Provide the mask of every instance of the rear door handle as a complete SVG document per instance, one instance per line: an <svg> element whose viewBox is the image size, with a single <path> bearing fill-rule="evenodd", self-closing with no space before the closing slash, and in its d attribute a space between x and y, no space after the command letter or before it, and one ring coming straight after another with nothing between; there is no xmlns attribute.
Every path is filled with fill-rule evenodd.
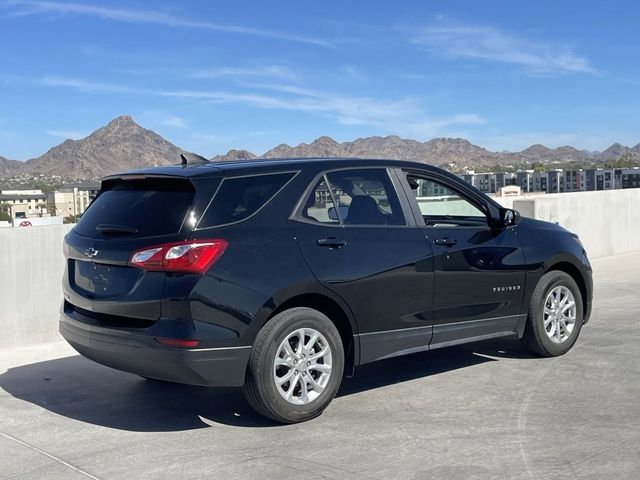
<svg viewBox="0 0 640 480"><path fill-rule="evenodd" d="M317 246L327 247L331 249L341 248L347 244L345 240L340 239L336 237L329 237L317 240Z"/></svg>
<svg viewBox="0 0 640 480"><path fill-rule="evenodd" d="M450 239L452 238L444 237L446 238L442 238L434 240L434 244L440 246L452 247L452 246L456 245L457 241L454 239Z"/></svg>

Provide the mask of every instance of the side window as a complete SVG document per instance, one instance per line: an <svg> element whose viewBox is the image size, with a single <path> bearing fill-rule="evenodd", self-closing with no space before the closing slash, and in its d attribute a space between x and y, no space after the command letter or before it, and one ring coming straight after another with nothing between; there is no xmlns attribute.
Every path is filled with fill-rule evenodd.
<svg viewBox="0 0 640 480"><path fill-rule="evenodd" d="M307 199L302 211L303 218L320 223L339 224L339 218L331 194L323 176L318 182ZM334 195L337 197L337 192L333 191Z"/></svg>
<svg viewBox="0 0 640 480"><path fill-rule="evenodd" d="M237 222L245 219L252 215L269 202L286 184L296 173L291 172L286 173L267 174L224 179L210 204L204 214L198 228L217 226Z"/></svg>
<svg viewBox="0 0 640 480"><path fill-rule="evenodd" d="M319 180L303 206L302 217L312 221L329 224L358 225L405 225L405 221L396 192L386 170L382 168L342 170L329 173Z"/></svg>
<svg viewBox="0 0 640 480"><path fill-rule="evenodd" d="M418 205L427 226L472 226L487 225L487 216L479 207L461 195L441 183L425 178L408 174L407 179L410 186L414 193Z"/></svg>

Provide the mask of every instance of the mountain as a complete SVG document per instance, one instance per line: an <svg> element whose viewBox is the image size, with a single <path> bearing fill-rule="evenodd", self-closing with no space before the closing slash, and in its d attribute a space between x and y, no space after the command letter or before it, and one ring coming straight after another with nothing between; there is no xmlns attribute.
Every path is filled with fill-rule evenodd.
<svg viewBox="0 0 640 480"><path fill-rule="evenodd" d="M251 160L257 158L256 155L246 150L239 150L231 149L226 154L222 155L217 155L210 160L213 161L218 161L239 160Z"/></svg>
<svg viewBox="0 0 640 480"><path fill-rule="evenodd" d="M0 178L13 175L18 172L21 167L22 167L23 163L15 160L10 160L4 157L0 156Z"/></svg>
<svg viewBox="0 0 640 480"><path fill-rule="evenodd" d="M323 136L309 144L303 143L295 147L284 144L279 145L263 154L262 158L295 157L310 157L314 156L329 157L347 157L409 159L427 163L444 164L472 161L490 156L488 151L462 139L450 139L438 138L423 142L401 138L397 136L375 137L360 138L351 142L339 143L329 137Z"/></svg>
<svg viewBox="0 0 640 480"><path fill-rule="evenodd" d="M230 150L226 154L213 156L212 161L235 160L251 160L257 158L309 157L348 157L405 159L447 167L454 164L459 168L490 167L497 165L523 165L540 162L556 168L567 162L593 163L616 159L627 154L636 160L640 160L640 143L631 148L617 143L602 152L590 152L569 146L564 146L552 149L540 144L533 145L519 152L493 152L460 138L436 138L423 142L391 135L359 138L353 141L339 142L327 136L322 136L310 143L302 143L296 146L281 144L259 156L247 150ZM92 179L118 172L142 167L178 163L181 149L155 133L136 124L130 116L125 115L116 118L90 135L80 140L67 140L37 158L21 162L0 157L0 179L4 178L28 176L60 176L63 180L78 179Z"/></svg>
<svg viewBox="0 0 640 480"><path fill-rule="evenodd" d="M25 161L18 173L60 175L66 178L86 179L99 177L118 172L146 166L153 166L177 163L181 150L154 132L137 125L130 116L126 115L116 118L87 137L79 140L67 140L37 158Z"/></svg>
<svg viewBox="0 0 640 480"><path fill-rule="evenodd" d="M506 156L516 158L521 161L530 162L541 162L545 163L560 162L588 162L593 160L592 156L587 152L583 150L577 150L576 148L568 146L563 146L553 149L547 147L539 144L535 144L520 152L514 153L507 153Z"/></svg>
<svg viewBox="0 0 640 480"><path fill-rule="evenodd" d="M363 138L350 142L339 143L329 137L321 137L309 144L303 143L293 147L286 144L281 144L263 154L260 158L301 157L352 157L406 159L443 166L451 164L470 167L481 165L514 164L541 162L545 163L564 162L588 162L593 160L592 155L585 151L581 151L569 146L564 146L553 149L540 145L534 145L520 152L492 152L460 138L437 138L424 142L392 136L381 137L376 136Z"/></svg>
<svg viewBox="0 0 640 480"><path fill-rule="evenodd" d="M618 159L624 155L629 153L633 154L630 148L619 143L615 143L602 152L595 153L595 157L599 160L604 161ZM640 147L640 144L635 147L634 148ZM638 152L640 154L640 148Z"/></svg>

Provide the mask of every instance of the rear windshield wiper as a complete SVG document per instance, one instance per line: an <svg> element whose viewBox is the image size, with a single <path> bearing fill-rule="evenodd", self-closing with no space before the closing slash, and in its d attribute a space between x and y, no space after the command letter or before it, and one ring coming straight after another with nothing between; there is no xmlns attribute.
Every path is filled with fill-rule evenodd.
<svg viewBox="0 0 640 480"><path fill-rule="evenodd" d="M136 234L140 231L133 227L125 226L121 225L107 224L101 224L96 226L97 231L103 234L119 234L123 235L132 234Z"/></svg>

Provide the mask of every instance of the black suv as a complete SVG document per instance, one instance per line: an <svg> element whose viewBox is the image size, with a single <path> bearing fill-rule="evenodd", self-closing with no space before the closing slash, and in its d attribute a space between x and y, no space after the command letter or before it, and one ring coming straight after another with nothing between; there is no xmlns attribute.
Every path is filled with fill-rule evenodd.
<svg viewBox="0 0 640 480"><path fill-rule="evenodd" d="M60 331L69 343L83 355L102 364L153 379L197 385L243 386L247 400L258 412L281 422L299 422L318 416L333 399L344 375L352 375L356 366L396 356L496 337L521 338L528 349L542 356L561 356L572 347L591 312L592 274L586 254L577 236L554 224L522 218L451 174L430 165L401 161L349 159L279 159L191 164L183 158L183 165L147 169L106 177L96 198L64 241L66 269Z"/></svg>

